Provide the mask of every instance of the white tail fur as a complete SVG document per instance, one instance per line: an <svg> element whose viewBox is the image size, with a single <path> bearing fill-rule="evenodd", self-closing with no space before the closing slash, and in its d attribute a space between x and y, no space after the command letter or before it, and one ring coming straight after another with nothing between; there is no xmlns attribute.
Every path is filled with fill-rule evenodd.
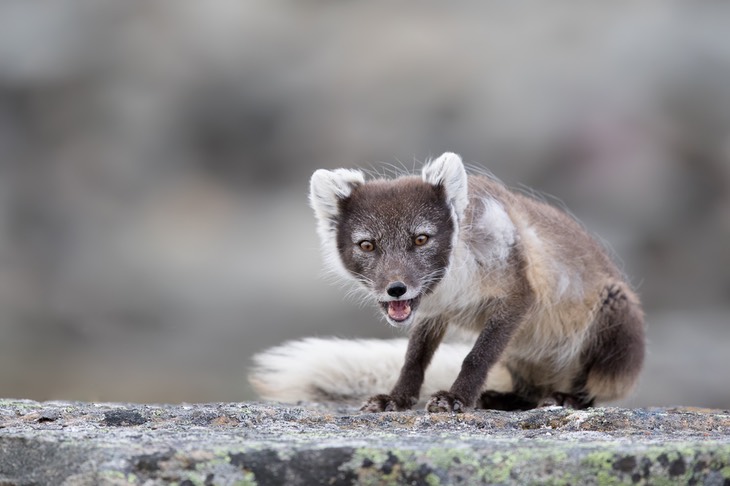
<svg viewBox="0 0 730 486"><path fill-rule="evenodd" d="M338 401L345 402L362 401L375 394L388 393L395 383L403 363L407 344L407 339L382 340L370 339L348 340L333 338L308 338L298 341L290 341L253 356L254 366L249 376L249 381L262 399L293 403L299 401ZM452 343L443 343L438 349L427 371L420 396L424 400L437 391L448 389L457 377L462 361L471 348L470 344ZM504 368L497 364L490 372L485 388L506 392L512 386L508 374Z"/></svg>

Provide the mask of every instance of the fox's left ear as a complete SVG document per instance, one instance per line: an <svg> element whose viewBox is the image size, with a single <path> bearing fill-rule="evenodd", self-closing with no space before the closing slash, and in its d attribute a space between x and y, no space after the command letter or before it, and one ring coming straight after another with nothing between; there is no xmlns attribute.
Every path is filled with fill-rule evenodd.
<svg viewBox="0 0 730 486"><path fill-rule="evenodd" d="M310 181L310 193L309 195L310 203L315 212L316 217L321 221L328 221L337 217L339 212L339 201L350 196L353 188L364 183L364 176L362 172L356 170L344 169L338 169L334 171L319 169L313 175Z"/></svg>
<svg viewBox="0 0 730 486"><path fill-rule="evenodd" d="M463 216L468 203L468 195L467 174L460 156L454 153L447 152L424 166L422 170L422 177L425 182L433 185L442 186L445 191L447 201L453 208L458 219L461 220Z"/></svg>

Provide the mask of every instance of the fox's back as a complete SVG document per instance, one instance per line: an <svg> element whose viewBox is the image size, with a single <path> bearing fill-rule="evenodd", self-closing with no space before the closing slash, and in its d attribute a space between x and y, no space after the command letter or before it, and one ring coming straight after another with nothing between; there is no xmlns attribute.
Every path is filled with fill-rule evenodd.
<svg viewBox="0 0 730 486"><path fill-rule="evenodd" d="M511 223L514 227L515 239L512 251L519 252L526 263L525 275L536 297L533 306L505 351L502 361L512 361L514 366L536 369L529 371L534 381L553 381L566 375L566 368L578 366L578 360L595 319L595 314L602 301L605 288L620 279L620 273L603 248L572 216L542 201L510 190L496 180L482 176L469 176L469 203L463 237L474 249L484 244L483 239L504 229L482 226L486 224L504 225ZM501 292L492 287L509 286L511 281L497 268L485 266L480 273L486 288L492 288L491 293ZM497 201L510 220L502 222L500 216L485 216L485 211L496 211L488 201ZM510 288L503 288L502 293L508 293ZM484 294L485 301L493 296Z"/></svg>

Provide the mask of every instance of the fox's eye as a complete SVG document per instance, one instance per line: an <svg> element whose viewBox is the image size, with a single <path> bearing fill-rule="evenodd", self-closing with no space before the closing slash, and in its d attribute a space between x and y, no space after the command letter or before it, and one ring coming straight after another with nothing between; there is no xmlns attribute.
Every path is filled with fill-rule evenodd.
<svg viewBox="0 0 730 486"><path fill-rule="evenodd" d="M367 252L371 252L373 251L375 247L374 243L368 240L364 240L359 243L359 247L364 251Z"/></svg>
<svg viewBox="0 0 730 486"><path fill-rule="evenodd" d="M417 246L422 246L426 244L428 242L429 238L426 234L422 234L417 236L414 239L414 244Z"/></svg>

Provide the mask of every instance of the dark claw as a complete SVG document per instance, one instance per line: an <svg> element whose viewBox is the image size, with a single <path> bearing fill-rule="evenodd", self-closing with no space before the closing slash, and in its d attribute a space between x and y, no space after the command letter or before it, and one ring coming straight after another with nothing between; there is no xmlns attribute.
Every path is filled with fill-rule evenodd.
<svg viewBox="0 0 730 486"><path fill-rule="evenodd" d="M433 395L426 405L426 410L431 413L446 412L462 413L465 409L464 401L459 397L449 392L441 391Z"/></svg>
<svg viewBox="0 0 730 486"><path fill-rule="evenodd" d="M360 408L360 412L370 413L389 412L407 410L411 408L413 404L413 400L400 398L384 394L376 395L368 399L366 403Z"/></svg>

